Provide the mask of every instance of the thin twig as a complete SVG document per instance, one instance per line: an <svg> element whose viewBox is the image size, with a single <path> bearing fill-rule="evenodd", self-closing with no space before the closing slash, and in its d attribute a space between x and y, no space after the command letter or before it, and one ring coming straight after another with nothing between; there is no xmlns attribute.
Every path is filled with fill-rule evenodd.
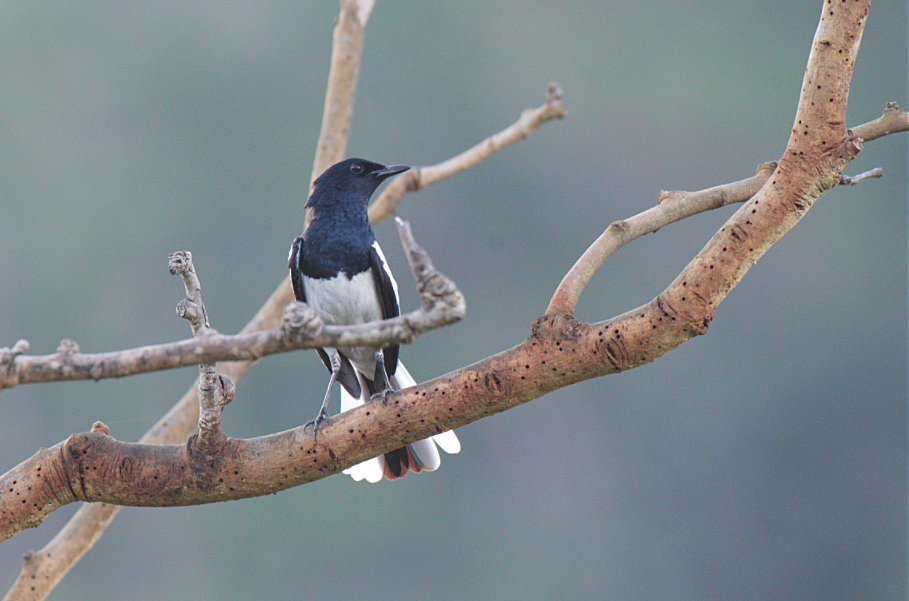
<svg viewBox="0 0 909 601"><path fill-rule="evenodd" d="M407 192L417 191L437 182L460 173L516 142L525 139L546 122L563 118L565 114L562 89L555 83L550 83L546 91L546 100L544 104L534 109L525 109L515 123L456 156L435 165L424 167L415 167L394 179L369 208L369 216L372 223L380 222L390 217L395 213L397 205Z"/></svg>
<svg viewBox="0 0 909 601"><path fill-rule="evenodd" d="M894 102L888 102L881 117L875 120L856 127L851 129L851 134L855 137L861 138L864 141L869 141L886 135L903 131L909 131L909 114L905 111L900 110L898 104Z"/></svg>
<svg viewBox="0 0 909 601"><path fill-rule="evenodd" d="M866 179L873 178L879 178L883 177L883 170L879 167L874 169L870 170L854 176L841 176L839 185L848 185L853 186Z"/></svg>

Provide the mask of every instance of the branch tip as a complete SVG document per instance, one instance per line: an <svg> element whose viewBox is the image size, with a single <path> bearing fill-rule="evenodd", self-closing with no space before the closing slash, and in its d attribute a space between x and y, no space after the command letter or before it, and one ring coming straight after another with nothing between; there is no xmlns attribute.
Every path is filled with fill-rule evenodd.
<svg viewBox="0 0 909 601"><path fill-rule="evenodd" d="M80 352L80 348L78 344L74 341L70 339L62 339L57 349L57 354L65 356L71 356Z"/></svg>
<svg viewBox="0 0 909 601"><path fill-rule="evenodd" d="M451 280L436 270L427 252L414 239L411 228L408 222L396 217L396 223L399 231L399 235L414 277L423 306L427 309L431 309L439 305L443 305L455 315L456 319L460 319L466 311L466 303L462 294Z"/></svg>

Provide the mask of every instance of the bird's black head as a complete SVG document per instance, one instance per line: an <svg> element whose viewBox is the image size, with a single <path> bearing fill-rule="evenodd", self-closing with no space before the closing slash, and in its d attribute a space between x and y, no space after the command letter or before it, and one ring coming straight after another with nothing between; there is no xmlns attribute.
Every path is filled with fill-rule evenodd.
<svg viewBox="0 0 909 601"><path fill-rule="evenodd" d="M338 163L329 168L315 180L312 193L305 206L317 209L335 205L360 206L364 207L377 188L385 179L408 170L409 166L399 165L386 166L362 159L351 158Z"/></svg>

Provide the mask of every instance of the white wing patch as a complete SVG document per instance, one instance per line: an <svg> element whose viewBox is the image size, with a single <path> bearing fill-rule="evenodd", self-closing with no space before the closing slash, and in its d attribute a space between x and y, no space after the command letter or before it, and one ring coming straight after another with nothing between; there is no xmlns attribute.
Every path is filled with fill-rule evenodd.
<svg viewBox="0 0 909 601"><path fill-rule="evenodd" d="M400 306L400 300L397 283L389 267L383 252L377 241L374 241L372 246L380 258L394 290L395 302L397 306Z"/></svg>

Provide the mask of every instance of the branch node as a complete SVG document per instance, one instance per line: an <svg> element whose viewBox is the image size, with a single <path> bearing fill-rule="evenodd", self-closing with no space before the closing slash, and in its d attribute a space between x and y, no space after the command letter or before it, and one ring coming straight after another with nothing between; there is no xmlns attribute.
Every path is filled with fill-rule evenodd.
<svg viewBox="0 0 909 601"><path fill-rule="evenodd" d="M236 390L236 386L229 376L223 374L219 374L219 386L221 398L219 402L224 406L230 403L234 398Z"/></svg>
<svg viewBox="0 0 909 601"><path fill-rule="evenodd" d="M18 385L19 381L19 370L14 358L25 353L30 349L30 345L28 341L24 339L19 339L12 348L6 347L0 348L0 390Z"/></svg>
<svg viewBox="0 0 909 601"><path fill-rule="evenodd" d="M613 222L608 226L607 231L617 235L622 236L627 233L630 229L628 223L623 220L618 220Z"/></svg>
<svg viewBox="0 0 909 601"><path fill-rule="evenodd" d="M183 276L189 274L193 269L191 252L187 251L179 251L169 255L168 267L171 275L179 275Z"/></svg>
<svg viewBox="0 0 909 601"><path fill-rule="evenodd" d="M566 114L563 102L563 92L560 86L557 82L550 82L546 89L546 105L548 112L547 118L555 118L562 119Z"/></svg>
<svg viewBox="0 0 909 601"><path fill-rule="evenodd" d="M778 167L778 163L775 161L769 161L759 165L756 169L756 174L760 174L765 171L772 173Z"/></svg>
<svg viewBox="0 0 909 601"><path fill-rule="evenodd" d="M63 339L56 350L57 354L61 355L65 357L69 357L76 354L80 352L80 348L78 344L74 341L70 339Z"/></svg>
<svg viewBox="0 0 909 601"><path fill-rule="evenodd" d="M425 308L430 309L440 304L445 306L459 319L466 312L466 305L463 295L452 281L435 269L427 252L417 244L413 236L409 223L396 216L399 235L413 273L421 300Z"/></svg>
<svg viewBox="0 0 909 601"><path fill-rule="evenodd" d="M200 331L210 327L206 311L201 296L201 285L194 268L191 251L179 251L169 255L168 266L171 275L180 275L183 280L186 295L186 299L180 301L177 306L177 315L189 321L194 335L198 335Z"/></svg>
<svg viewBox="0 0 909 601"><path fill-rule="evenodd" d="M672 191L660 190L657 197L657 205L663 204L663 203L683 198L686 193L681 191Z"/></svg>
<svg viewBox="0 0 909 601"><path fill-rule="evenodd" d="M325 324L322 320L308 304L298 301L292 301L286 306L282 315L282 326L285 332L289 336L302 336L310 338L318 336L322 333Z"/></svg>
<svg viewBox="0 0 909 601"><path fill-rule="evenodd" d="M90 370L90 375L94 381L98 381L102 378L104 370L105 365L105 361L96 361L92 366Z"/></svg>
<svg viewBox="0 0 909 601"><path fill-rule="evenodd" d="M109 426L100 421L96 421L92 426L91 431L93 433L99 433L105 435L110 435L110 431Z"/></svg>

